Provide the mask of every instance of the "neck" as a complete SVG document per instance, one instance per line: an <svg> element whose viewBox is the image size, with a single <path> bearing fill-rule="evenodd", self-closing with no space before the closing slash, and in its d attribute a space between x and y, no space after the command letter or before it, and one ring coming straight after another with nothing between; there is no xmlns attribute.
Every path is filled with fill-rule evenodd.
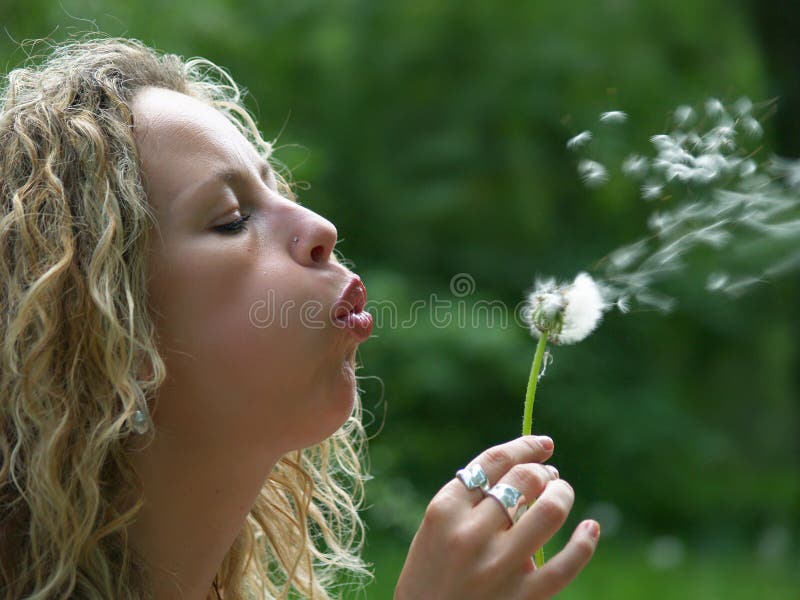
<svg viewBox="0 0 800 600"><path fill-rule="evenodd" d="M131 545L148 564L155 600L206 600L224 556L245 524L248 513L277 459L257 461L229 445L224 448L206 440L189 442L157 432L152 444L131 454L134 467L143 483L145 503L138 519L129 531Z"/></svg>

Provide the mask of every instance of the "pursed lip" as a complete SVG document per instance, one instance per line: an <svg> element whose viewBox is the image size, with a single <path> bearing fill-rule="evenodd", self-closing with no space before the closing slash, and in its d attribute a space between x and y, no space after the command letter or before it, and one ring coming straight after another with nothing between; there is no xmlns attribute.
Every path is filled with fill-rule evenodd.
<svg viewBox="0 0 800 600"><path fill-rule="evenodd" d="M335 319L343 319L350 313L363 311L366 301L366 289L359 276L354 276L348 283L335 304L333 313Z"/></svg>
<svg viewBox="0 0 800 600"><path fill-rule="evenodd" d="M373 324L372 314L364 310L367 300L366 288L358 275L352 277L334 305L332 311L333 321L336 326L349 329L360 342L367 340L372 330Z"/></svg>

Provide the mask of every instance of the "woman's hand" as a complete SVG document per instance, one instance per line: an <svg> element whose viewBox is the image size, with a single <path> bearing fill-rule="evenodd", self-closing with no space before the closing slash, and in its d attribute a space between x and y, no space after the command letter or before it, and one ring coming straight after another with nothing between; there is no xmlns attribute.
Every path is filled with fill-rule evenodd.
<svg viewBox="0 0 800 600"><path fill-rule="evenodd" d="M457 477L444 486L429 504L422 523L412 543L395 591L395 600L537 600L550 598L572 581L591 558L599 537L599 525L591 520L582 522L576 529L566 546L538 569L530 558L564 523L573 504L574 492L553 467L540 464L552 455L553 441L546 437L526 436L487 450L469 464L480 464L488 477L489 485L504 483L517 488L529 502L537 500L513 526L500 503L484 495L480 489L469 490Z"/></svg>

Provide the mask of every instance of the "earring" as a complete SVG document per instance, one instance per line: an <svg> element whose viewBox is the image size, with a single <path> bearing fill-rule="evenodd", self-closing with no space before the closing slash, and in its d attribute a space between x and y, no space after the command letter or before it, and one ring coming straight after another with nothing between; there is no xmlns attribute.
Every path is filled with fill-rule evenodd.
<svg viewBox="0 0 800 600"><path fill-rule="evenodd" d="M140 409L136 409L131 420L131 428L135 433L140 435L146 433L148 429L148 420L147 416L144 411Z"/></svg>

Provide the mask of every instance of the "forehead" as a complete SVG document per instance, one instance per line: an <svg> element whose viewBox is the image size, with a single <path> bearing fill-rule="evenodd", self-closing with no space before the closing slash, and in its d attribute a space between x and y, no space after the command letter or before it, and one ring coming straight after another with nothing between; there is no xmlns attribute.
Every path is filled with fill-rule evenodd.
<svg viewBox="0 0 800 600"><path fill-rule="evenodd" d="M177 92L160 88L145 88L136 94L132 106L134 121L134 134L142 163L149 195L156 200L176 196L185 188L213 170L227 169L253 170L261 161L254 147L221 112L199 100Z"/></svg>

